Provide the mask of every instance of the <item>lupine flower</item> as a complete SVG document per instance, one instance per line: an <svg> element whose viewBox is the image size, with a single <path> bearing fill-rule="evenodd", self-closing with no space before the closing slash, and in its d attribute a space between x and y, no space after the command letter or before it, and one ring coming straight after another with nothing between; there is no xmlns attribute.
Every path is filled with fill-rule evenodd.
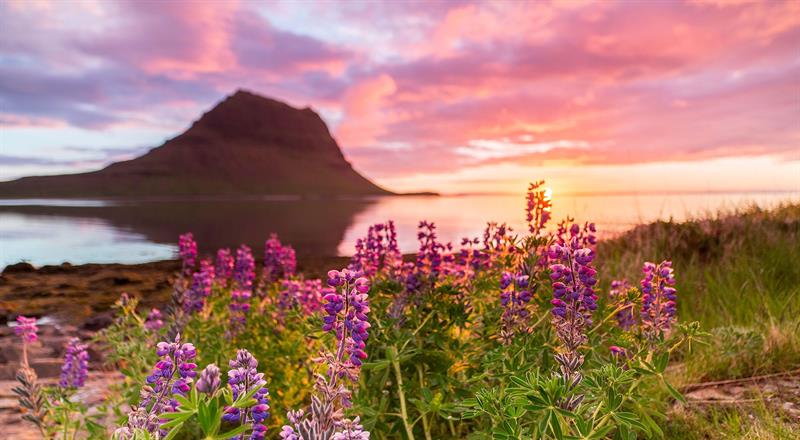
<svg viewBox="0 0 800 440"><path fill-rule="evenodd" d="M332 436L332 440L369 440L371 434L367 431L364 431L363 427L360 423L360 417L356 417L352 420L346 419L339 422L337 424L340 430Z"/></svg>
<svg viewBox="0 0 800 440"><path fill-rule="evenodd" d="M554 296L552 303L553 324L563 347L554 359L561 365L561 375L570 388L574 389L582 379L580 369L584 359L577 349L588 340L586 332L593 322L591 316L596 307L596 296L592 288L596 283L596 270L590 265L595 255L591 249L582 247L577 237L573 237L567 245L553 244L549 250L550 265ZM584 397L580 395L573 395L560 403L567 410L574 410Z"/></svg>
<svg viewBox="0 0 800 440"><path fill-rule="evenodd" d="M341 287L341 293L337 291L330 292L322 298L327 302L322 306L325 312L323 330L327 332L335 332L337 339L336 357L328 370L331 375L346 376L356 382L362 361L368 356L364 350L370 326L367 316L369 309L368 301L369 281L358 274L347 269L341 271L332 270L328 272L328 284L332 287ZM346 354L347 358L342 357Z"/></svg>
<svg viewBox="0 0 800 440"><path fill-rule="evenodd" d="M156 352L160 359L146 379L146 384L142 389L140 395L140 403L131 412L128 419L127 433L138 428L153 434L159 432L162 436L160 415L167 412L174 412L178 406L178 402L172 396L177 395L185 396L190 389L190 385L196 375L195 369L197 365L192 362L196 355L195 347L189 343L181 343L178 335L173 343L163 342L158 342ZM125 436L125 430L121 430L118 435Z"/></svg>
<svg viewBox="0 0 800 440"><path fill-rule="evenodd" d="M596 244L596 225L592 222L585 222L583 226L573 222L572 218L568 217L559 223L556 233L556 242L562 246L573 241L574 238L582 247L591 248Z"/></svg>
<svg viewBox="0 0 800 440"><path fill-rule="evenodd" d="M255 264L251 249L246 245L242 244L237 252L233 277L239 289L251 290L253 286L253 282L255 278Z"/></svg>
<svg viewBox="0 0 800 440"><path fill-rule="evenodd" d="M529 276L523 273L513 274L505 271L502 275L500 283L501 291L500 297L502 306L504 310L502 316L502 326L500 334L501 341L505 344L510 344L516 334L523 333L529 333L530 329L527 322L530 315L529 304L532 297L529 282Z"/></svg>
<svg viewBox="0 0 800 440"><path fill-rule="evenodd" d="M628 300L628 291L632 288L628 281L623 279L624 280L613 280L611 283L611 288L609 292L610 299L614 302L615 307L627 307L616 313L616 317L619 327L625 330L630 329L635 323L633 308L634 304Z"/></svg>
<svg viewBox="0 0 800 440"><path fill-rule="evenodd" d="M221 382L221 376L220 369L213 363L207 366L200 374L194 387L200 392L211 395L215 393L219 389Z"/></svg>
<svg viewBox="0 0 800 440"><path fill-rule="evenodd" d="M181 258L183 266L182 271L183 274L189 273L195 264L198 253L197 246L192 233L188 232L179 236L179 240L178 244L179 250L179 257Z"/></svg>
<svg viewBox="0 0 800 440"><path fill-rule="evenodd" d="M269 416L269 394L263 374L257 371L258 363L251 353L241 348L237 353L236 359L229 361L228 382L233 393L234 401L241 395L246 394L254 389L258 389L252 397L257 401L253 406L246 408L238 408L230 407L226 408L223 418L227 422L247 424L253 425L250 440L260 440L264 438L266 430L264 422Z"/></svg>
<svg viewBox="0 0 800 440"><path fill-rule="evenodd" d="M392 271L398 269L402 261L402 257L397 244L396 232L393 220L388 222L375 224L370 226L366 237L357 239L355 246L355 251L348 268L354 271L359 271L368 277L372 277L379 271L386 268Z"/></svg>
<svg viewBox="0 0 800 440"><path fill-rule="evenodd" d="M278 306L279 310L283 311L294 308L300 308L303 313L307 315L314 314L322 308L322 297L332 291L329 287L323 287L321 280L317 279L311 280L283 280L281 284L281 290L279 295Z"/></svg>
<svg viewBox="0 0 800 440"><path fill-rule="evenodd" d="M530 183L526 198L527 203L526 212L526 219L528 223L530 233L537 237L545 227L550 218L551 201L548 193L546 189L541 188L544 183L544 179L537 182Z"/></svg>
<svg viewBox="0 0 800 440"><path fill-rule="evenodd" d="M209 260L203 260L200 264L200 270L193 275L193 281L191 287L184 292L183 305L185 312L189 314L202 311L205 306L206 298L211 295L212 286L215 275L214 267Z"/></svg>
<svg viewBox="0 0 800 440"><path fill-rule="evenodd" d="M30 318L20 315L16 319L17 325L15 328L15 334L21 337L24 343L32 343L38 341L38 328L36 324L36 318Z"/></svg>
<svg viewBox="0 0 800 440"><path fill-rule="evenodd" d="M235 262L230 250L229 248L224 248L217 251L215 274L217 279L219 279L224 282L231 278L233 274Z"/></svg>
<svg viewBox="0 0 800 440"><path fill-rule="evenodd" d="M641 282L642 292L642 323L646 334L654 338L667 333L670 329L676 313L676 294L674 273L671 261L662 261L659 265L649 262L644 263L643 268L644 277Z"/></svg>
<svg viewBox="0 0 800 440"><path fill-rule="evenodd" d="M231 294L231 300L229 306L230 313L231 327L229 330L231 334L235 335L245 327L247 316L250 309L251 290L232 289Z"/></svg>
<svg viewBox="0 0 800 440"><path fill-rule="evenodd" d="M287 246L282 245L276 234L273 233L265 243L264 268L264 278L269 282L293 275L296 270L296 258L295 251L291 246Z"/></svg>
<svg viewBox="0 0 800 440"><path fill-rule="evenodd" d="M163 317L161 311L156 308L152 308L147 317L144 324L146 329L153 331L157 331L161 329L164 325Z"/></svg>
<svg viewBox="0 0 800 440"><path fill-rule="evenodd" d="M609 348L612 355L617 357L625 354L625 349L621 347L614 345L609 346Z"/></svg>
<svg viewBox="0 0 800 440"><path fill-rule="evenodd" d="M83 386L88 375L88 361L89 357L86 345L81 343L78 338L72 338L68 343L63 366L61 371L61 375L59 385L63 388L79 388Z"/></svg>
<svg viewBox="0 0 800 440"><path fill-rule="evenodd" d="M340 271L332 270L328 272L328 286L338 289L325 295L323 331L336 333L335 354L327 352L320 361L328 363L328 375L316 375L316 394L312 395L310 410L307 415L303 410L291 411L287 414L290 424L283 426L279 437L284 440L351 439L358 440L369 439L369 433L363 430L358 418L351 421L343 419L343 408L351 407L351 393L342 382L336 382L340 378L346 378L355 384L357 380L362 360L368 356L364 350L369 325L367 321L369 281L359 273L345 268Z"/></svg>

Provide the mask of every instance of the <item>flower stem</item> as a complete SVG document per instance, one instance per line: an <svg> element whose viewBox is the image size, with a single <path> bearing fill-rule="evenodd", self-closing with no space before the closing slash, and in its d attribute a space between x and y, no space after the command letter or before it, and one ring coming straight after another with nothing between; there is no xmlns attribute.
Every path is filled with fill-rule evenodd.
<svg viewBox="0 0 800 440"><path fill-rule="evenodd" d="M393 367L398 388L398 397L400 401L401 416L408 440L414 440L413 430L408 421L408 416L406 402L403 387L402 374L400 368L398 353L396 347L392 346L390 349Z"/></svg>

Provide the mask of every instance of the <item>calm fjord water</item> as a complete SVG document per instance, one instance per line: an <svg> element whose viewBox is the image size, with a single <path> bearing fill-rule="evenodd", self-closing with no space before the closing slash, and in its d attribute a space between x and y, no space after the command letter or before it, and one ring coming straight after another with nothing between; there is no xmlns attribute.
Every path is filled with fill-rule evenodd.
<svg viewBox="0 0 800 440"><path fill-rule="evenodd" d="M193 231L203 253L210 254L220 247L234 247L246 242L259 256L263 251L263 243L272 231L278 233L283 242L292 244L300 255L351 255L355 239L364 235L370 224L393 219L397 226L399 243L404 253L416 250L416 227L419 220L425 219L437 223L440 239L458 244L461 238L480 236L487 221L506 222L515 230L524 230L524 195L466 195L434 197L412 196L349 200L313 200L290 198L279 199L131 201L120 202L89 200L0 200L0 268L25 260L35 265L69 263L138 263L172 258L176 251L177 235L187 231ZM677 221L755 203L763 207L770 207L784 201L799 201L800 193L738 193L627 195L555 195L553 211L554 220L569 215L580 221L595 221L601 236L616 234L640 223L672 218Z"/></svg>

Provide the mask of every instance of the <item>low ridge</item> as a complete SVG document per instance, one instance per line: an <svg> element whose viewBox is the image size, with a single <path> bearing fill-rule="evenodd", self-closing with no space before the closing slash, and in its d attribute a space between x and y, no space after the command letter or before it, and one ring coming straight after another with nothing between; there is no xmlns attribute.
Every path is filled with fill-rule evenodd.
<svg viewBox="0 0 800 440"><path fill-rule="evenodd" d="M98 171L67 175L26 177L8 182L0 182L0 197L125 197L233 195L380 195L392 193L376 185L357 172L345 158L321 117L310 108L298 109L281 102L239 89L204 114L183 133L135 159L114 163Z"/></svg>

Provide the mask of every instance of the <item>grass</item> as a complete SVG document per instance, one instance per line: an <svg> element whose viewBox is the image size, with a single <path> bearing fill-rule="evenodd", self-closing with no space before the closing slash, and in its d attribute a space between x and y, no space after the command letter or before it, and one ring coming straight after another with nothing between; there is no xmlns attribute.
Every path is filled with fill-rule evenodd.
<svg viewBox="0 0 800 440"><path fill-rule="evenodd" d="M679 318L684 321L699 321L712 336L694 354L682 356L673 371L677 384L746 377L795 369L800 366L800 203L782 205L769 211L754 207L679 223L667 221L640 226L616 238L598 243L600 273L624 273L631 282L640 280L639 261L656 261L671 257L676 269L679 297ZM671 412L666 439L800 439L800 423L785 418L760 398L756 403L736 408L711 407L700 410L679 410Z"/></svg>

